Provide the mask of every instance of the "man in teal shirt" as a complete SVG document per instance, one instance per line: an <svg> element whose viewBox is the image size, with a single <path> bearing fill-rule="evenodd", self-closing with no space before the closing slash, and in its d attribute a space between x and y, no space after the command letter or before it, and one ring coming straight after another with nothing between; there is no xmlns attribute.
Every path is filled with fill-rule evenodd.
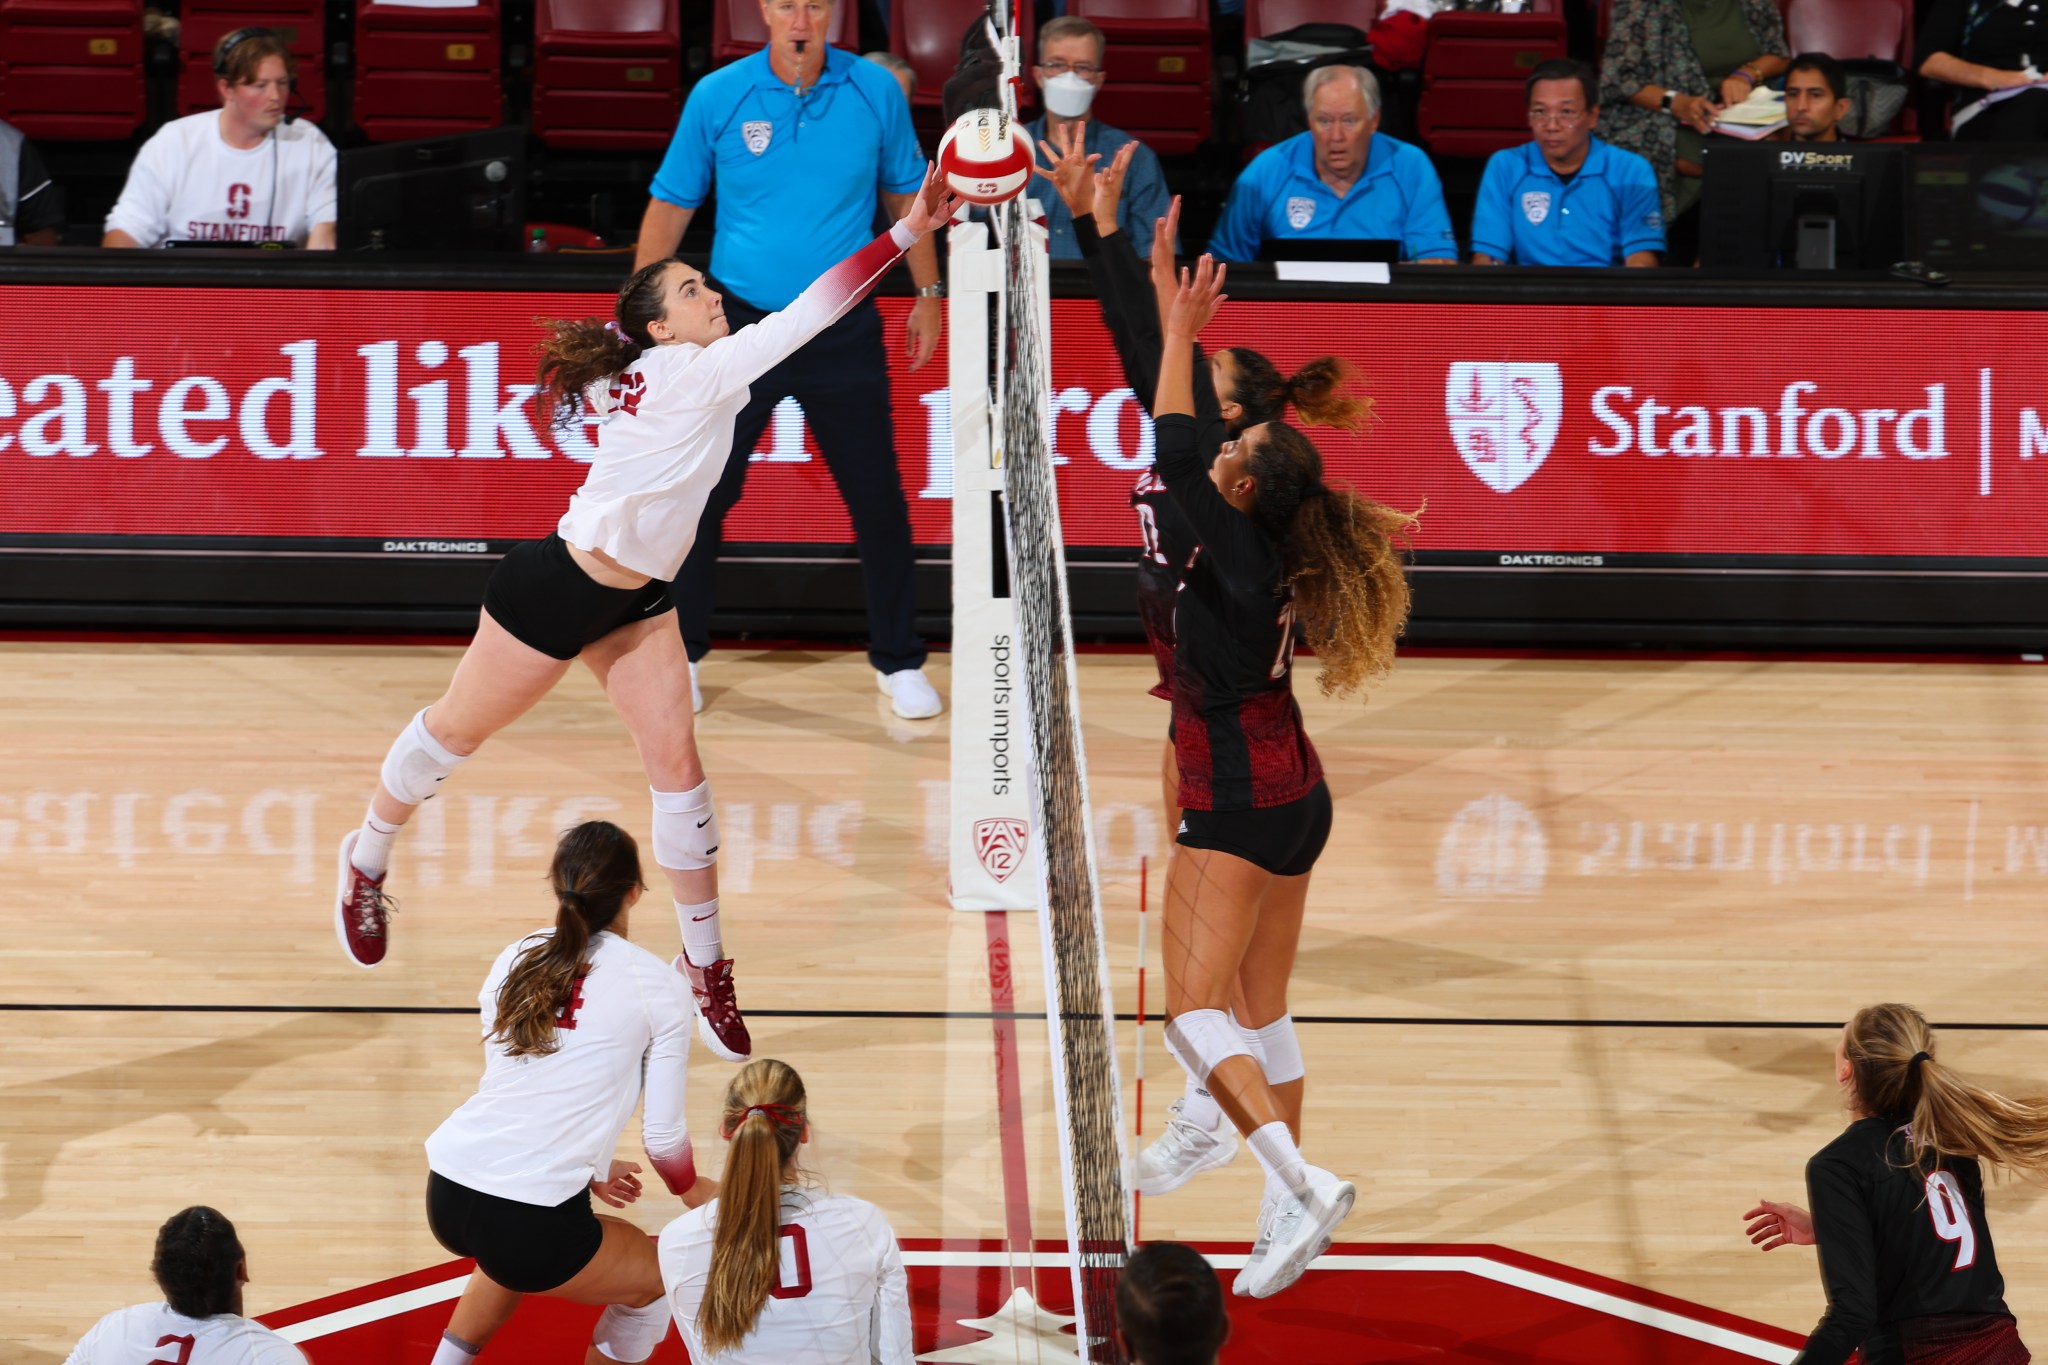
<svg viewBox="0 0 2048 1365"><path fill-rule="evenodd" d="M1035 151L1042 140L1062 152L1075 131L1082 133L1084 152L1101 157L1097 168L1107 169L1120 149L1135 138L1088 115L1093 101L1104 81L1105 41L1101 31L1086 18L1069 15L1048 20L1039 31L1035 72L1045 113L1026 127ZM1150 252L1155 220L1165 215L1171 198L1155 152L1138 142L1125 174L1116 220L1142 258ZM1031 192L1045 210L1052 259L1080 260L1082 255L1074 234L1072 218L1063 200L1042 181Z"/></svg>

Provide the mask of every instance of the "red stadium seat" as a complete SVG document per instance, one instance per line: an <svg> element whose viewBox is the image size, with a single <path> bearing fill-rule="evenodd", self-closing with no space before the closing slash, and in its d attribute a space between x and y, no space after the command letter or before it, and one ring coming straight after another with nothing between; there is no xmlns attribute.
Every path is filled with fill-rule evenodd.
<svg viewBox="0 0 2048 1365"><path fill-rule="evenodd" d="M768 31L762 19L758 0L711 0L713 7L712 62L718 66L748 55L767 44ZM858 50L858 3L854 0L840 0L834 7L827 39L831 45L851 51Z"/></svg>
<svg viewBox="0 0 2048 1365"><path fill-rule="evenodd" d="M179 37L180 53L177 112L183 116L220 106L212 66L212 51L224 35L245 27L266 27L279 35L295 58L295 100L291 107L295 114L317 122L325 117L325 7L316 0L218 0L198 5L188 0L181 20Z"/></svg>
<svg viewBox="0 0 2048 1365"><path fill-rule="evenodd" d="M424 8L365 0L356 17L355 122L371 141L401 141L483 130L503 124L500 0L483 0L463 8Z"/></svg>
<svg viewBox="0 0 2048 1365"><path fill-rule="evenodd" d="M1792 52L1824 52L1840 60L1875 58L1910 66L1912 35L1912 6L1902 0L1788 0L1783 9L1787 33Z"/></svg>
<svg viewBox="0 0 2048 1365"><path fill-rule="evenodd" d="M682 110L682 62L680 26L676 0L536 0L533 130L550 147L661 150L667 146Z"/></svg>
<svg viewBox="0 0 2048 1365"><path fill-rule="evenodd" d="M35 140L122 140L134 135L146 115L141 0L0 0L0 115Z"/></svg>
<svg viewBox="0 0 2048 1365"><path fill-rule="evenodd" d="M1529 140L1525 86L1528 73L1541 62L1567 55L1566 27L1556 0L1534 0L1530 10L1517 14L1457 11L1442 11L1429 18L1422 70L1424 86L1416 113L1419 140L1434 154L1479 157Z"/></svg>
<svg viewBox="0 0 2048 1365"><path fill-rule="evenodd" d="M1093 21L1106 37L1108 81L1092 108L1104 122L1132 133L1159 154L1182 155L1194 152L1211 134L1211 43L1206 0L1069 0L1067 13Z"/></svg>
<svg viewBox="0 0 2048 1365"><path fill-rule="evenodd" d="M914 73L913 112L924 131L935 128L942 115L944 86L957 70L963 34L987 12L984 0L892 0L890 50L909 61ZM1020 59L1027 68L1032 62L1036 28L1031 0L1018 0L1022 38ZM1021 113L1035 100L1035 87L1026 71L1016 91Z"/></svg>

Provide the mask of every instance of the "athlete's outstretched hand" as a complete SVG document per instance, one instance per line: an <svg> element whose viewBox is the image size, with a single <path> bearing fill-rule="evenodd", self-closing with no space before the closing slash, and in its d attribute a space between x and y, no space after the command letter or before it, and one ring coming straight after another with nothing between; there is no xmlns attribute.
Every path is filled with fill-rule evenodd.
<svg viewBox="0 0 2048 1365"><path fill-rule="evenodd" d="M904 226L920 239L950 220L966 200L952 191L948 183L933 164L928 163L926 179L903 221Z"/></svg>
<svg viewBox="0 0 2048 1365"><path fill-rule="evenodd" d="M1162 329L1178 290L1175 246L1181 201L1179 195L1171 197L1167 214L1155 220L1150 261L1155 297Z"/></svg>
<svg viewBox="0 0 2048 1365"><path fill-rule="evenodd" d="M1109 164L1100 168L1094 176L1094 214L1099 234L1107 236L1118 230L1118 214L1129 167L1139 144L1134 140L1125 142L1113 156Z"/></svg>
<svg viewBox="0 0 2048 1365"><path fill-rule="evenodd" d="M1185 342L1194 340L1213 318L1219 306L1228 296L1221 291L1228 268L1204 253L1192 271L1182 268L1175 298L1166 322L1165 332L1169 339Z"/></svg>
<svg viewBox="0 0 2048 1365"><path fill-rule="evenodd" d="M1796 1204L1760 1201L1758 1205L1742 1215L1748 1221L1745 1229L1751 1241L1766 1252L1784 1245L1814 1245L1815 1236L1810 1213Z"/></svg>
<svg viewBox="0 0 2048 1365"><path fill-rule="evenodd" d="M638 1199L642 1191L642 1186L636 1175L642 1168L636 1163L614 1160L610 1164L609 1177L602 1181L593 1180L590 1184L591 1192L600 1200L613 1207L622 1208Z"/></svg>
<svg viewBox="0 0 2048 1365"><path fill-rule="evenodd" d="M1085 153L1085 136L1078 126L1069 125L1060 136L1064 146L1057 149L1051 141L1043 138L1038 141L1050 169L1038 165L1034 158L1033 170L1036 175L1051 181L1072 217L1077 219L1092 214L1095 207L1096 180L1093 173L1101 155Z"/></svg>

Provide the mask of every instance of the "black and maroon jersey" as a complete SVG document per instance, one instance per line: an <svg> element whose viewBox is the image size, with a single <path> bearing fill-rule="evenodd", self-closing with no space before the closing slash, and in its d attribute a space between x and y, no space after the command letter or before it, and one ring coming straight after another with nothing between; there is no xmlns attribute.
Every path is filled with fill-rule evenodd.
<svg viewBox="0 0 2048 1365"><path fill-rule="evenodd" d="M1138 519L1142 542L1137 578L1137 598L1141 622L1158 671L1158 681L1150 690L1150 695L1170 700L1175 650L1174 612L1179 591L1181 569L1190 564L1196 549L1193 533L1167 489L1151 469L1141 472L1130 498Z"/></svg>
<svg viewBox="0 0 2048 1365"><path fill-rule="evenodd" d="M1905 1127L1896 1120L1863 1118L1808 1161L1808 1194L1828 1307L1794 1365L1841 1365L1860 1347L1867 1365L2024 1365L2030 1358L2003 1299L2003 1286L1985 1213L1981 1172L1973 1159L1944 1158L1938 1168L1923 1173L1909 1164Z"/></svg>
<svg viewBox="0 0 2048 1365"><path fill-rule="evenodd" d="M1249 517L1233 508L1213 485L1202 449L1220 445L1220 426L1205 440L1189 414L1168 414L1157 418L1155 472L1200 544L1181 573L1175 613L1175 656L1172 683L1173 735L1180 774L1179 804L1193 810L1259 809L1290 803L1307 795L1322 777L1321 763L1307 737L1291 687L1295 618L1280 546Z"/></svg>

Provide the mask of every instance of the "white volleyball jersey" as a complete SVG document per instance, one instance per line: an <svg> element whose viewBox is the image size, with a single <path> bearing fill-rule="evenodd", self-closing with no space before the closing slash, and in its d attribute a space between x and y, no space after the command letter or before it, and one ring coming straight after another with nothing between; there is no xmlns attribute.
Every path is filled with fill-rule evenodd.
<svg viewBox="0 0 2048 1365"><path fill-rule="evenodd" d="M645 350L622 374L585 391L590 408L604 419L597 427L597 454L557 528L566 543L606 554L622 566L661 581L672 581L691 549L705 505L731 454L736 418L749 400L749 385L852 309L916 239L900 224L818 278L786 308L705 345L671 344Z"/></svg>
<svg viewBox="0 0 2048 1365"><path fill-rule="evenodd" d="M684 1103L694 1015L686 981L667 963L615 933L596 934L587 955L588 969L557 1021L558 1050L545 1056L509 1056L504 1042L491 1040L500 988L520 951L553 935L550 928L510 945L499 954L479 994L487 1063L478 1091L429 1136L425 1144L432 1171L473 1190L541 1207L558 1205L608 1171L619 1137L645 1087L642 1140L656 1171L675 1193L695 1183Z"/></svg>
<svg viewBox="0 0 2048 1365"><path fill-rule="evenodd" d="M167 1365L306 1365L307 1357L300 1349L274 1331L235 1313L194 1319L178 1313L162 1302L120 1309L105 1316L89 1330L66 1359L65 1365L141 1365L145 1362L163 1362Z"/></svg>
<svg viewBox="0 0 2048 1365"><path fill-rule="evenodd" d="M313 225L337 222L336 151L319 127L306 120L281 125L253 149L229 147L220 134L221 110L210 110L165 123L137 155L117 203L105 222L106 231L121 230L142 246L153 247L173 239L231 243L290 241L303 246Z"/></svg>
<svg viewBox="0 0 2048 1365"><path fill-rule="evenodd" d="M705 1350L698 1321L708 1282L719 1201L715 1199L671 1222L658 1239L659 1262L672 1313L692 1361L700 1365L912 1365L913 1355L906 1272L894 1233L878 1207L856 1197L788 1186L781 1197L780 1275L753 1328L737 1349L716 1356Z"/></svg>

